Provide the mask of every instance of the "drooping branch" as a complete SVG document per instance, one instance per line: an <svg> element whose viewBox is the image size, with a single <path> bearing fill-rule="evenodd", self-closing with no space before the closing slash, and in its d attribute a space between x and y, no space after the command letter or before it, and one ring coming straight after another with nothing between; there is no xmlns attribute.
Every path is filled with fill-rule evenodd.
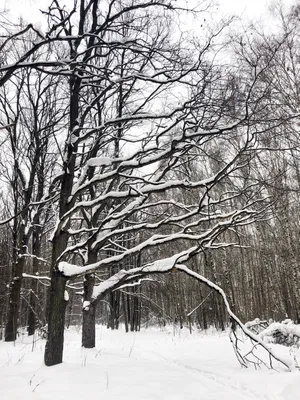
<svg viewBox="0 0 300 400"><path fill-rule="evenodd" d="M186 261L195 254L195 249L192 251L179 254L172 257L157 261L145 266L128 270L122 270L111 277L94 288L92 299L94 301L101 299L108 293L121 287L144 276L152 274L167 273L171 271L181 271L193 278L203 283L221 296L228 314L232 323L232 331L234 331L236 324L245 335L255 343L255 347L259 346L265 350L269 355L271 369L272 367L272 359L276 360L284 366L290 371L292 366L285 360L274 352L272 348L265 343L261 337L255 334L244 325L231 309L227 296L222 288L208 279L196 272L195 272L182 263ZM237 348L233 340L231 339L233 345L235 349L235 353L242 366L248 367L249 363L247 359L247 354L244 357Z"/></svg>
<svg viewBox="0 0 300 400"><path fill-rule="evenodd" d="M233 320L235 324L238 325L244 334L258 345L268 352L270 357L276 360L286 367L290 371L292 366L285 360L275 353L273 349L264 342L261 337L260 337L249 330L232 311L230 306L226 295L224 291L221 287L199 274L191 270L187 266L183 265L178 267L177 269L182 271L201 282L215 291L222 297L227 312L232 322ZM242 360L238 356L239 362L243 361L241 365L248 366L249 363L241 354Z"/></svg>

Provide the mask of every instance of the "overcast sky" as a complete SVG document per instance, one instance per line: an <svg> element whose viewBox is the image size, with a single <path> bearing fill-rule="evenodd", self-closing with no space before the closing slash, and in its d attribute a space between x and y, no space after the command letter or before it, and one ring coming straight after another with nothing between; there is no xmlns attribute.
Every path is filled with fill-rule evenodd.
<svg viewBox="0 0 300 400"><path fill-rule="evenodd" d="M260 17L267 9L267 7L273 2L270 0L219 0L220 7L224 10L242 15L245 15L251 17ZM292 4L296 2L296 0L278 0L283 4L288 4L286 5Z"/></svg>
<svg viewBox="0 0 300 400"><path fill-rule="evenodd" d="M253 18L257 19L261 17L265 12L267 8L268 4L270 4L272 0L217 0L220 5L220 11L226 13L234 13L238 15L242 16L246 18ZM43 4L49 4L51 0L0 0L0 9L4 9L2 8L5 7L11 10L16 17L22 15L24 19L30 22L38 22L41 18L39 10ZM278 0L283 4L293 4L297 0ZM71 0L66 0L64 1L68 2Z"/></svg>

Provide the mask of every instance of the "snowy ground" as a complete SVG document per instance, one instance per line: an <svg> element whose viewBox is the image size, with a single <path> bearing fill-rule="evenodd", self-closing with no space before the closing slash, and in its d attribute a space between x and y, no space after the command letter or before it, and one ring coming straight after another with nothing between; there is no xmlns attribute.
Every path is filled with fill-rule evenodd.
<svg viewBox="0 0 300 400"><path fill-rule="evenodd" d="M15 344L0 342L0 398L12 400L22 399L53 400L74 400L94 398L101 400L212 400L248 400L253 399L276 400L298 400L300 396L300 371L285 372L282 368L278 371L264 369L241 369L236 359L227 335L215 333L195 333L191 335L185 330L174 330L170 328L163 331L156 329L127 334L122 331L110 331L100 326L97 331L97 349L83 350L80 346L80 334L74 328L66 332L65 343L64 364L50 368L43 365L44 340L37 340L33 348L32 340L25 336L18 340ZM289 349L277 345L279 351L289 357Z"/></svg>

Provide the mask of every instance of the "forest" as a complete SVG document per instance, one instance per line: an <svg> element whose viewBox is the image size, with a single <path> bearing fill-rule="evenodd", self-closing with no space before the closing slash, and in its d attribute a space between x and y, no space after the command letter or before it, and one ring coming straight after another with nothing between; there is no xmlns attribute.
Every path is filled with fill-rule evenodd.
<svg viewBox="0 0 300 400"><path fill-rule="evenodd" d="M191 2L167 0L50 0L41 11L41 24L32 24L21 19L14 21L4 9L0 12L0 340L13 343L21 332L46 338L44 363L49 366L62 363L65 328L82 325L82 347L95 348L96 326L100 324L112 330L140 331L141 327L174 325L192 331L214 327L224 332L230 325L235 338L236 325L262 347L266 345L244 324L257 318L268 323L288 319L300 324L300 206L300 138L299 134L300 66L300 4L287 8L275 2L266 26L256 24L240 25L235 17L214 18L214 5L206 1ZM241 365L247 362L235 346Z"/></svg>

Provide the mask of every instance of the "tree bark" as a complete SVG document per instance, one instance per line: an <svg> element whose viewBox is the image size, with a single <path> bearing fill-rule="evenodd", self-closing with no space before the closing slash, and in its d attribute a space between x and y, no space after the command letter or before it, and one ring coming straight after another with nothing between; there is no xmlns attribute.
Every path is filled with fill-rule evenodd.
<svg viewBox="0 0 300 400"><path fill-rule="evenodd" d="M124 292L122 292L122 303L124 319L125 329L125 330L127 334L129 330L128 325L128 319L126 305L126 301Z"/></svg>
<svg viewBox="0 0 300 400"><path fill-rule="evenodd" d="M28 316L28 329L27 327L28 332L28 336L30 336L34 335L35 331L37 318L36 317L36 302L37 284L37 280L33 279L30 295L30 300Z"/></svg>
<svg viewBox="0 0 300 400"><path fill-rule="evenodd" d="M7 322L5 332L5 341L8 342L15 341L17 336L18 321L18 317L20 304L20 297L22 282L22 277L24 266L25 261L22 257L22 253L24 250L24 246L20 255L16 262L10 287L9 307L8 314Z"/></svg>
<svg viewBox="0 0 300 400"><path fill-rule="evenodd" d="M64 296L65 288L67 280L58 269L58 262L59 258L66 248L68 243L69 235L67 231L69 223L67 221L65 229L59 228L55 233L52 244L51 281L51 287L48 306L48 339L46 344L44 361L47 366L55 365L62 362L63 352L66 303ZM78 124L77 120L79 113L79 95L81 78L73 74L70 79L70 124L69 137L66 143L65 154L65 160L63 166L63 173L61 181L61 186L59 204L59 219L69 210L70 205L68 199L72 191L77 152L78 146L72 142L72 138L78 136L78 132L74 133ZM71 51L71 57L74 58L77 54Z"/></svg>
<svg viewBox="0 0 300 400"><path fill-rule="evenodd" d="M15 269L15 273L10 288L10 299L9 304L8 317L5 332L5 341L8 342L15 341L17 336L18 321L18 317L20 301L20 295L22 282L22 278L23 268L20 264L21 264L21 258L17 263Z"/></svg>
<svg viewBox="0 0 300 400"><path fill-rule="evenodd" d="M44 360L46 366L50 366L58 364L62 362L64 338L64 330L65 314L67 302L65 298L65 290L67 279L58 271L53 270L52 273L51 285L49 303L50 304L48 322L48 338L45 350L45 356Z"/></svg>
<svg viewBox="0 0 300 400"><path fill-rule="evenodd" d="M28 322L28 335L30 336L34 334L35 332L37 319L36 314L37 316L37 309L36 304L37 306L36 298L37 300L38 282L36 279L33 279L31 285L30 301L29 305ZM33 258L32 270L32 274L35 275L39 272L39 265L40 263L38 258L41 254L41 226L35 226L32 236L32 254L37 257Z"/></svg>
<svg viewBox="0 0 300 400"><path fill-rule="evenodd" d="M83 307L83 312L82 335L82 347L89 348L94 348L95 346L96 333L95 332L95 314L96 302L90 302L93 289L95 283L95 279L94 275L86 275L84 283L84 302L89 302L89 306Z"/></svg>

